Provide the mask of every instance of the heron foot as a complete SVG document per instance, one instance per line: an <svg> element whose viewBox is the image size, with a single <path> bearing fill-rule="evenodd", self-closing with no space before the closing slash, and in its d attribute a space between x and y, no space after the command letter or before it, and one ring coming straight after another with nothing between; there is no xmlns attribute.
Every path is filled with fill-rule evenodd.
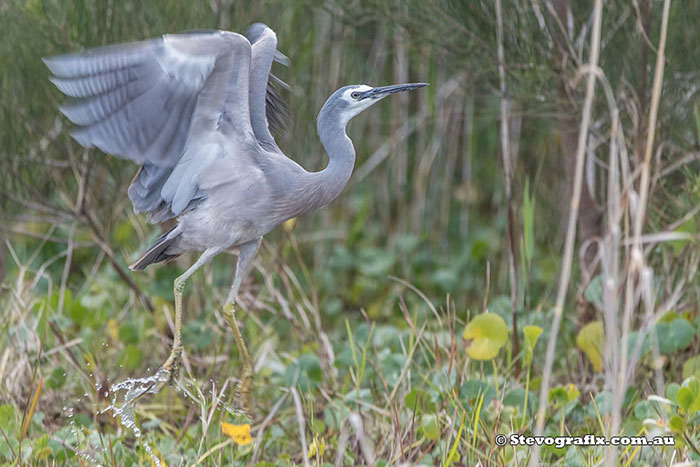
<svg viewBox="0 0 700 467"><path fill-rule="evenodd" d="M140 398L147 394L157 394L161 392L164 387L168 384L172 385L176 379L179 369L182 346L173 347L169 356L153 376L131 381L139 381L140 384L131 388L135 395L131 396L127 395L127 398L130 404L134 404Z"/></svg>
<svg viewBox="0 0 700 467"><path fill-rule="evenodd" d="M239 372L238 382L234 396L236 403L236 408L241 411L244 415L249 416L252 403L252 389L254 377L252 362L235 317L235 310L233 302L228 302L224 307L224 315L234 335L242 361L242 365Z"/></svg>
<svg viewBox="0 0 700 467"><path fill-rule="evenodd" d="M183 349L181 345L173 347L168 358L159 369L156 374L159 382L157 392L159 392L164 387L166 383L172 385L178 375L182 351Z"/></svg>

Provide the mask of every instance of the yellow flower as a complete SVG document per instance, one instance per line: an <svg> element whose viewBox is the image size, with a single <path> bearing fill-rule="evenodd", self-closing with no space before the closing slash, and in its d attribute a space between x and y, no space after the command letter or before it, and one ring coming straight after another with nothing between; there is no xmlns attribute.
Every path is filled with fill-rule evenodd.
<svg viewBox="0 0 700 467"><path fill-rule="evenodd" d="M224 435L228 436L237 444L243 446L248 444L252 441L252 437L250 433L250 425L248 424L237 425L224 422L221 422L221 428Z"/></svg>

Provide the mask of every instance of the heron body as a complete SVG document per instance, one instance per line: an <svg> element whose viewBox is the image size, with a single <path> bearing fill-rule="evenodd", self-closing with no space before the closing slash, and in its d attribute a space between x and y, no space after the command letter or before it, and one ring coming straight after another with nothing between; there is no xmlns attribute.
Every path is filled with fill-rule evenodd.
<svg viewBox="0 0 700 467"><path fill-rule="evenodd" d="M71 134L80 144L136 162L142 166L127 191L136 212L145 213L153 224L177 218L177 225L161 237L130 267L135 270L173 259L186 252L199 251L204 253L175 283L176 333L173 352L164 367L170 376L180 352L181 295L185 280L214 256L232 247L240 247L235 279L226 303L232 327L245 361L248 357L233 316L233 307L240 284L248 270L264 235L286 220L324 206L338 196L351 176L356 152L344 128L353 117L391 93L426 86L422 83L377 87L350 85L335 91L322 107L317 122L318 135L330 159L326 168L318 172L309 172L281 152L269 128L279 117L280 104L270 85L272 61L287 62L278 51L276 34L260 22L251 26L245 36L225 31L206 31L169 35L140 42L113 45L44 60L54 77L50 78L60 91L75 99L60 109L77 126Z"/></svg>

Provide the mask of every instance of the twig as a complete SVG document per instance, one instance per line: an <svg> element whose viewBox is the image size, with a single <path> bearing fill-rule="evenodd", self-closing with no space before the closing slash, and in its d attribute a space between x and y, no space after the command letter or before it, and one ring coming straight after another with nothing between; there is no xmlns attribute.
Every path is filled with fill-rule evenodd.
<svg viewBox="0 0 700 467"><path fill-rule="evenodd" d="M305 466L309 466L308 455L308 451L305 432L305 419L303 413L303 409L300 397L296 389L292 387L290 390L293 400L295 407L302 448L302 452L303 460Z"/></svg>
<svg viewBox="0 0 700 467"><path fill-rule="evenodd" d="M510 291L513 333L513 355L519 355L519 345L517 321L517 290L515 256L514 222L512 204L511 154L509 128L509 114L510 102L508 98L505 80L505 69L503 43L503 24L501 0L496 0L498 69L500 86L500 125L501 147L505 178L505 187L507 208L509 245L508 252L508 261L510 285ZM514 378L518 379L520 371L520 359L515 359Z"/></svg>
<svg viewBox="0 0 700 467"><path fill-rule="evenodd" d="M586 144L590 122L596 79L595 74L588 74L586 94L582 114L582 120L578 138L575 171L569 219L566 236L564 254L553 320L547 350L539 401L539 406L537 416L535 434L540 436L543 434L548 394L558 333L563 314L563 307L567 292L571 273L577 222L582 186ZM602 17L602 0L596 0L594 8L594 20L591 38L591 48L589 62L589 66L593 68L597 67L600 50L600 41ZM540 449L538 445L534 447L531 465L538 465Z"/></svg>
<svg viewBox="0 0 700 467"><path fill-rule="evenodd" d="M652 91L652 96L644 158L641 170L640 192L638 201L639 211L635 218L634 230L633 234L637 242L633 248L632 257L632 270L635 271L635 268L641 268L642 262L634 263L638 260L641 260L641 232L644 219L649 188L651 156L652 156L659 102L663 80L664 66L664 55L670 4L670 0L665 0L663 10L662 25L653 86Z"/></svg>
<svg viewBox="0 0 700 467"><path fill-rule="evenodd" d="M627 382L625 375L632 371L637 361L636 350L628 369L628 355L626 341L626 336L632 320L633 298L632 287L635 276L642 280L644 268L644 256L642 248L642 228L644 220L649 189L651 160L656 129L656 123L663 79L665 61L664 56L670 6L670 0L665 0L663 10L659 43L650 108L644 159L641 167L640 192L637 204L638 208L634 216L633 243L630 256L629 275L627 282L625 302L625 311L623 317L623 341L618 382L612 403L616 407L621 405ZM620 421L619 413L615 410L613 419L612 434L616 435L619 430ZM606 463L611 465L615 462L613 450L611 454L607 456Z"/></svg>

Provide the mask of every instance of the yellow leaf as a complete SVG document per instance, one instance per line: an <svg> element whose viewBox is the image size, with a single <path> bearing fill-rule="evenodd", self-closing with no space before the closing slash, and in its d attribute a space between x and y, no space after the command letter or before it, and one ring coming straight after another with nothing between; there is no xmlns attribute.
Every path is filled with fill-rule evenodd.
<svg viewBox="0 0 700 467"><path fill-rule="evenodd" d="M571 402L579 397L580 393L580 392L577 388L573 383L569 383L566 388L567 395L568 397L568 401Z"/></svg>
<svg viewBox="0 0 700 467"><path fill-rule="evenodd" d="M321 438L319 442L318 436L315 436L312 442L309 447L308 456L309 458L313 458L318 454L319 458L322 458L325 452L325 439Z"/></svg>
<svg viewBox="0 0 700 467"><path fill-rule="evenodd" d="M576 338L577 345L587 356L591 362L595 371L599 373L602 369L603 363L602 353L603 335L604 337L603 324L599 321L595 321L589 323L582 328Z"/></svg>
<svg viewBox="0 0 700 467"><path fill-rule="evenodd" d="M499 351L506 343L508 336L508 329L503 319L499 316L493 313L483 313L473 318L466 327L463 333L463 339L471 341L466 351L469 357L476 360L490 360L496 357Z"/></svg>
<svg viewBox="0 0 700 467"><path fill-rule="evenodd" d="M221 422L221 428L224 435L228 436L237 444L243 446L248 444L252 441L252 437L250 433L250 425L248 424L237 425L224 422Z"/></svg>

